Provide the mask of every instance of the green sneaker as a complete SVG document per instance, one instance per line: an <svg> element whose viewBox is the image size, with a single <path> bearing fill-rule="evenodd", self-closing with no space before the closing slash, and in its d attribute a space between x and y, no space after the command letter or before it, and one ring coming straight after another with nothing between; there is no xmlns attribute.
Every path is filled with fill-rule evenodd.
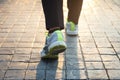
<svg viewBox="0 0 120 80"><path fill-rule="evenodd" d="M69 35L74 36L78 35L78 25L76 25L72 22L67 22L66 25L66 34Z"/></svg>
<svg viewBox="0 0 120 80"><path fill-rule="evenodd" d="M67 46L65 42L64 43L64 38L62 32L59 30L54 31L53 33L46 37L46 42L45 46L42 51L41 53L41 57L44 58L57 58L59 53L64 52L66 50Z"/></svg>

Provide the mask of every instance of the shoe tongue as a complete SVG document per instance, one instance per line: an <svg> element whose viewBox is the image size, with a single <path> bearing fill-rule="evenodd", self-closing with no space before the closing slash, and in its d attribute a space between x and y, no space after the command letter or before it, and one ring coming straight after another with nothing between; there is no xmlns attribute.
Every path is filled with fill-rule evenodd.
<svg viewBox="0 0 120 80"><path fill-rule="evenodd" d="M75 24L72 22L70 22L70 30L73 31L75 30Z"/></svg>

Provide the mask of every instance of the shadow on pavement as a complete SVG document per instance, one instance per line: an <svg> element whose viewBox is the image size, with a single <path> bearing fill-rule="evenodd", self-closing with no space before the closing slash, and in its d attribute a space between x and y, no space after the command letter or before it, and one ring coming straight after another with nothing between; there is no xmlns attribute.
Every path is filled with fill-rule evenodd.
<svg viewBox="0 0 120 80"><path fill-rule="evenodd" d="M80 50L78 36L67 36L66 34L66 42L68 47L65 53L66 57L66 78L69 79L80 79L81 75L80 77L80 59L79 54L80 56L79 52L80 54Z"/></svg>
<svg viewBox="0 0 120 80"><path fill-rule="evenodd" d="M55 60L49 60L51 59L46 60L42 60L42 58L37 66L37 68L36 79L41 80L45 79L46 80L64 79L80 79L81 75L80 74L81 65L80 67L81 62L80 64L81 57L79 56L82 55L78 53L80 53L80 49L79 45L78 36L67 36L66 34L66 38L67 48L64 55L63 53L61 57L61 53L59 56L59 59Z"/></svg>
<svg viewBox="0 0 120 80"><path fill-rule="evenodd" d="M39 80L50 80L61 79L65 79L64 70L61 68L64 66L60 66L63 64L60 65L61 62L57 60L59 59L52 59L54 60L48 59L41 59L38 65L37 64L37 68L36 79Z"/></svg>

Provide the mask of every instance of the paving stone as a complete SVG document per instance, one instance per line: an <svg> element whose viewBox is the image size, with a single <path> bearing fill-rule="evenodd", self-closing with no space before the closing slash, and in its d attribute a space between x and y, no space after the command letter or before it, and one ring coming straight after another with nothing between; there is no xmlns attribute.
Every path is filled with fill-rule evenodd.
<svg viewBox="0 0 120 80"><path fill-rule="evenodd" d="M120 43L112 43L113 47L116 48L120 48Z"/></svg>
<svg viewBox="0 0 120 80"><path fill-rule="evenodd" d="M112 42L120 42L120 37L108 37L111 43Z"/></svg>
<svg viewBox="0 0 120 80"><path fill-rule="evenodd" d="M13 63L15 61L23 62L27 62L30 61L30 55L28 54L23 54L25 55L21 54L22 55L18 54L15 54L12 59Z"/></svg>
<svg viewBox="0 0 120 80"><path fill-rule="evenodd" d="M120 55L118 55L118 56L120 60Z"/></svg>
<svg viewBox="0 0 120 80"><path fill-rule="evenodd" d="M71 62L67 61L66 64L66 69L69 70L73 69L76 70L80 70L85 69L84 64L83 62Z"/></svg>
<svg viewBox="0 0 120 80"><path fill-rule="evenodd" d="M95 39L100 38L104 38L105 37L106 39L106 34L103 32L92 32L92 33L95 38ZM100 41L100 40L99 39L99 41Z"/></svg>
<svg viewBox="0 0 120 80"><path fill-rule="evenodd" d="M103 62L114 62L119 61L119 60L116 55L101 55Z"/></svg>
<svg viewBox="0 0 120 80"><path fill-rule="evenodd" d="M22 34L23 33L9 33L7 37L8 38L20 38Z"/></svg>
<svg viewBox="0 0 120 80"><path fill-rule="evenodd" d="M92 54L97 55L99 54L97 48L82 48L83 53L86 55L94 55Z"/></svg>
<svg viewBox="0 0 120 80"><path fill-rule="evenodd" d="M96 48L96 47L95 43L81 43L82 48Z"/></svg>
<svg viewBox="0 0 120 80"><path fill-rule="evenodd" d="M34 38L22 38L18 41L20 42L27 43L32 43L34 40Z"/></svg>
<svg viewBox="0 0 120 80"><path fill-rule="evenodd" d="M37 54L33 53L31 55L30 62L39 62L41 58L40 59L40 54L35 53Z"/></svg>
<svg viewBox="0 0 120 80"><path fill-rule="evenodd" d="M94 38L96 43L109 43L108 39L106 38L108 37L96 37L98 38Z"/></svg>
<svg viewBox="0 0 120 80"><path fill-rule="evenodd" d="M29 80L33 79L36 80L34 79L41 80L45 79L45 71L43 70L27 70L25 78L25 80Z"/></svg>
<svg viewBox="0 0 120 80"><path fill-rule="evenodd" d="M74 48L68 48L70 49L66 49L65 54L68 55L81 55L81 50L78 48L72 49Z"/></svg>
<svg viewBox="0 0 120 80"><path fill-rule="evenodd" d="M14 70L19 69L25 69L23 70L27 69L28 63L20 62L11 62L9 66L9 69L14 69L12 70L16 69Z"/></svg>
<svg viewBox="0 0 120 80"><path fill-rule="evenodd" d="M5 43L17 43L19 40L19 38L6 38L4 42Z"/></svg>
<svg viewBox="0 0 120 80"><path fill-rule="evenodd" d="M59 61L59 63L56 59L55 61L46 61L48 62L46 68L46 69L51 70L57 69L60 70L65 69L65 62Z"/></svg>
<svg viewBox="0 0 120 80"><path fill-rule="evenodd" d="M120 37L119 33L117 32L112 32L114 33L108 32L105 34L109 37Z"/></svg>
<svg viewBox="0 0 120 80"><path fill-rule="evenodd" d="M120 49L118 48L114 48L117 54L119 55L120 53Z"/></svg>
<svg viewBox="0 0 120 80"><path fill-rule="evenodd" d="M6 37L8 33L0 33L0 38L5 38Z"/></svg>
<svg viewBox="0 0 120 80"><path fill-rule="evenodd" d="M6 72L6 70L0 69L0 80L3 80L5 72Z"/></svg>
<svg viewBox="0 0 120 80"><path fill-rule="evenodd" d="M102 54L106 55L111 54L116 54L114 50L111 48L98 48L98 49L101 55Z"/></svg>
<svg viewBox="0 0 120 80"><path fill-rule="evenodd" d="M39 42L41 43L35 43L33 44L33 48L40 48L44 46L44 41L43 43Z"/></svg>
<svg viewBox="0 0 120 80"><path fill-rule="evenodd" d="M116 79L120 79L120 75L119 77L120 73L120 70L108 70L108 74L111 80L112 78L113 80Z"/></svg>
<svg viewBox="0 0 120 80"><path fill-rule="evenodd" d="M104 70L104 67L102 62L86 62L86 66L88 70Z"/></svg>
<svg viewBox="0 0 120 80"><path fill-rule="evenodd" d="M112 47L110 43L103 42L101 43L97 42L96 44L98 48L111 48Z"/></svg>
<svg viewBox="0 0 120 80"><path fill-rule="evenodd" d="M58 55L58 61L62 61L61 62L65 61L65 55L64 54L66 53L62 53Z"/></svg>
<svg viewBox="0 0 120 80"><path fill-rule="evenodd" d="M32 43L18 43L17 46L17 48L31 48L32 47Z"/></svg>
<svg viewBox="0 0 120 80"><path fill-rule="evenodd" d="M85 72L85 70L74 70L70 69L72 70L66 70L66 71L67 78L65 79L87 79Z"/></svg>
<svg viewBox="0 0 120 80"><path fill-rule="evenodd" d="M66 55L66 59L64 59L68 62L82 62L83 61L83 57L80 55Z"/></svg>
<svg viewBox="0 0 120 80"><path fill-rule="evenodd" d="M111 70L115 70L120 69L120 62L119 61L117 62L104 62L105 68L109 70L110 69Z"/></svg>
<svg viewBox="0 0 120 80"><path fill-rule="evenodd" d="M15 54L30 54L31 52L31 48L15 48Z"/></svg>
<svg viewBox="0 0 120 80"><path fill-rule="evenodd" d="M46 70L46 80L50 80L59 79L66 79L65 76L65 71L63 70Z"/></svg>
<svg viewBox="0 0 120 80"><path fill-rule="evenodd" d="M66 43L69 49L70 48L79 48L79 43L70 43L66 42Z"/></svg>
<svg viewBox="0 0 120 80"><path fill-rule="evenodd" d="M11 62L0 62L0 70L8 69L8 67L10 63Z"/></svg>
<svg viewBox="0 0 120 80"><path fill-rule="evenodd" d="M0 62L2 62L11 61L12 57L12 55L0 55Z"/></svg>
<svg viewBox="0 0 120 80"><path fill-rule="evenodd" d="M65 41L69 43L79 43L78 38L77 36L66 36Z"/></svg>
<svg viewBox="0 0 120 80"><path fill-rule="evenodd" d="M91 37L81 37L79 38L81 43L93 43L94 41L95 40Z"/></svg>
<svg viewBox="0 0 120 80"><path fill-rule="evenodd" d="M102 61L100 57L100 55L84 55L85 61L88 62L101 62Z"/></svg>
<svg viewBox="0 0 120 80"><path fill-rule="evenodd" d="M88 70L88 75L89 79L108 79L108 77L105 70Z"/></svg>
<svg viewBox="0 0 120 80"><path fill-rule="evenodd" d="M18 43L4 43L0 46L3 48L15 48L17 44Z"/></svg>
<svg viewBox="0 0 120 80"><path fill-rule="evenodd" d="M7 48L0 48L0 55L9 55L14 54L14 49L10 48L11 49Z"/></svg>
<svg viewBox="0 0 120 80"><path fill-rule="evenodd" d="M11 80L9 79L24 79L25 71L26 70L8 70L6 73L4 78L5 80L7 79ZM11 73L12 73L12 74L11 75Z"/></svg>
<svg viewBox="0 0 120 80"><path fill-rule="evenodd" d="M28 70L45 70L46 68L47 62L41 60L40 62L30 63L29 62Z"/></svg>

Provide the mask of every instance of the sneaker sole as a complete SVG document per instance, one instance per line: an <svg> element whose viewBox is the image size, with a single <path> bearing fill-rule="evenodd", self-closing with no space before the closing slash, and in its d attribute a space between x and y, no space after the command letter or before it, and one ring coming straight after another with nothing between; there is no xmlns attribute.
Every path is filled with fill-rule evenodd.
<svg viewBox="0 0 120 80"><path fill-rule="evenodd" d="M49 49L49 54L54 55L58 55L60 53L65 51L67 46L66 45L64 41L57 41L53 43L49 46L48 51Z"/></svg>
<svg viewBox="0 0 120 80"><path fill-rule="evenodd" d="M69 31L68 32L67 27L65 31L67 35L72 36L77 36L78 34L78 32Z"/></svg>
<svg viewBox="0 0 120 80"><path fill-rule="evenodd" d="M44 59L58 59L58 55L51 55L49 54L43 57L40 58Z"/></svg>
<svg viewBox="0 0 120 80"><path fill-rule="evenodd" d="M46 55L41 58L43 59L58 59L58 54L65 51L66 50L66 46L65 42L61 41L57 41L53 43L52 43L48 49L49 49L49 53Z"/></svg>

